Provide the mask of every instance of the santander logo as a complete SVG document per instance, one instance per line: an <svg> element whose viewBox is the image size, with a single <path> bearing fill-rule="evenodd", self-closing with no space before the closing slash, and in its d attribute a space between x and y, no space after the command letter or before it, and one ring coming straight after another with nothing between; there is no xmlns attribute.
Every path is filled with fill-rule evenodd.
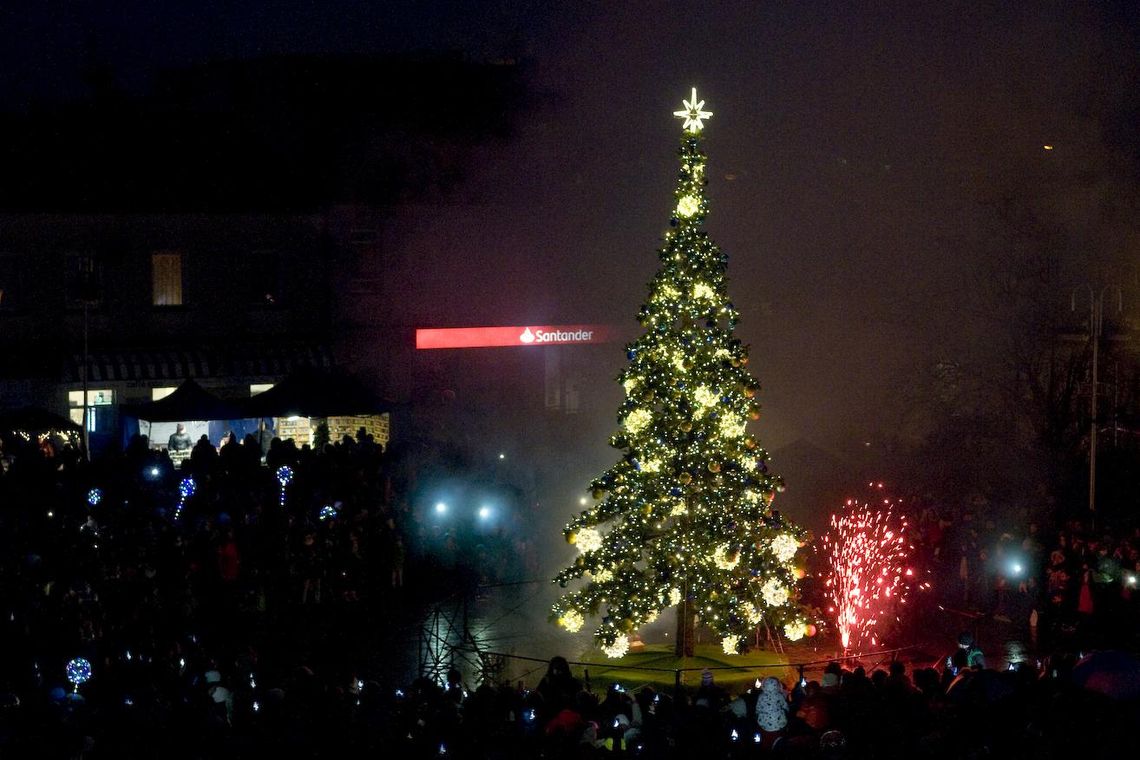
<svg viewBox="0 0 1140 760"><path fill-rule="evenodd" d="M533 344L560 343L574 343L591 342L596 331L588 329L570 329L566 330L554 328L553 329L540 327L532 331L530 327L526 327L518 339L520 343L528 345Z"/></svg>

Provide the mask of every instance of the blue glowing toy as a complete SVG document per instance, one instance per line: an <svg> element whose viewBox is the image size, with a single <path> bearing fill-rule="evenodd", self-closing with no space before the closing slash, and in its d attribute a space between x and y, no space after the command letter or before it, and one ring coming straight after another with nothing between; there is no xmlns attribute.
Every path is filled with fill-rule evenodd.
<svg viewBox="0 0 1140 760"><path fill-rule="evenodd" d="M318 516L319 520L324 521L337 518L338 516L338 510L335 506L329 505L325 505L320 508Z"/></svg>
<svg viewBox="0 0 1140 760"><path fill-rule="evenodd" d="M91 488L87 494L87 503L92 507L97 506L103 499L103 492L98 488Z"/></svg>
<svg viewBox="0 0 1140 760"><path fill-rule="evenodd" d="M90 662L83 658L75 658L68 662L65 669L66 677L74 686L74 690L77 694L79 685L89 680L92 674L92 670Z"/></svg>
<svg viewBox="0 0 1140 760"><path fill-rule="evenodd" d="M185 478L180 482L179 487L180 499L175 511L174 518L176 522L180 519L186 503L189 498L196 492L196 482L191 478Z"/></svg>
<svg viewBox="0 0 1140 760"><path fill-rule="evenodd" d="M293 478L293 471L291 467L287 465L281 465L276 472L276 477L280 484L280 505L284 508L286 504L286 488Z"/></svg>

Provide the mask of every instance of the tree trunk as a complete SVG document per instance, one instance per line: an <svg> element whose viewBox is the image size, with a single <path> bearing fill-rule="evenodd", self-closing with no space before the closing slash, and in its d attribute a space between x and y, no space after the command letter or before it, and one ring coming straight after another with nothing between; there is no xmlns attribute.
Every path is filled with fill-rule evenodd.
<svg viewBox="0 0 1140 760"><path fill-rule="evenodd" d="M688 599L688 586L686 583L682 589L682 600L677 606L675 652L676 657L692 657L694 653L695 629L695 613Z"/></svg>

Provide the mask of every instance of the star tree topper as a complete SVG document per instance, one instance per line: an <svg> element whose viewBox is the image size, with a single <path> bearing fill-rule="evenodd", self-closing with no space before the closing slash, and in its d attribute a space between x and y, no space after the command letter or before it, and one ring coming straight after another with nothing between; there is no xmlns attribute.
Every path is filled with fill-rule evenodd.
<svg viewBox="0 0 1140 760"><path fill-rule="evenodd" d="M711 111L705 111L701 110L705 104L704 100L697 101L696 87L692 88L691 100L683 100L684 110L674 112L674 116L684 119L683 128L684 129L695 134L701 131L703 127L702 121L709 118L713 115Z"/></svg>

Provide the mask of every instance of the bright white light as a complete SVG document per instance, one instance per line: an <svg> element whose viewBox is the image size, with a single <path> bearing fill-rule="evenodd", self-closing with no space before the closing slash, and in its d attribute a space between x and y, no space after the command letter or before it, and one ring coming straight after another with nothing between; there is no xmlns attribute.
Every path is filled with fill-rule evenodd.
<svg viewBox="0 0 1140 760"><path fill-rule="evenodd" d="M505 458L505 453L501 453L497 456L500 460L504 460Z"/></svg>
<svg viewBox="0 0 1140 760"><path fill-rule="evenodd" d="M489 506L484 505L478 510L478 515L481 520L485 520L491 518L492 511Z"/></svg>
<svg viewBox="0 0 1140 760"><path fill-rule="evenodd" d="M1015 562L1012 566L1012 571L1015 575L1019 575L1022 571L1022 567L1020 563Z"/></svg>
<svg viewBox="0 0 1140 760"><path fill-rule="evenodd" d="M152 466L149 471L150 477L158 477L160 473L160 469L156 466Z"/></svg>
<svg viewBox="0 0 1140 760"><path fill-rule="evenodd" d="M581 497L579 500L579 504L584 506L588 503L588 499L585 497Z"/></svg>
<svg viewBox="0 0 1140 760"><path fill-rule="evenodd" d="M684 119L683 125L683 129L693 133L699 133L703 127L702 121L709 118L713 115L711 111L705 111L701 110L705 104L704 100L697 101L696 87L692 88L692 95L691 100L683 100L684 110L674 112L674 116Z"/></svg>
<svg viewBox="0 0 1140 760"><path fill-rule="evenodd" d="M444 502L440 501L435 504L435 512L440 515L445 514L448 510L448 505Z"/></svg>

